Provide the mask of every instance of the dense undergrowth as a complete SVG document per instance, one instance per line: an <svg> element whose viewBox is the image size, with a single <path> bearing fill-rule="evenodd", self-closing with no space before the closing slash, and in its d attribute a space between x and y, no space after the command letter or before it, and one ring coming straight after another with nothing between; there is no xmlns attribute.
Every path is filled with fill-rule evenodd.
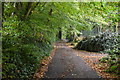
<svg viewBox="0 0 120 80"><path fill-rule="evenodd" d="M52 48L51 42L44 39L40 39L42 38L41 35L43 35L39 32L33 33L33 29L35 29L35 27L29 26L25 22L21 22L22 26L21 24L20 26L14 25L18 23L16 23L6 24L9 22L5 22L3 26L3 35L2 44L4 45L3 48L3 78L28 78L32 77L32 76L36 71L38 69L40 60L46 56L48 56ZM12 22L11 20L10 22Z"/></svg>
<svg viewBox="0 0 120 80"><path fill-rule="evenodd" d="M100 52L109 54L108 56L101 59L100 58L100 62L106 63L109 64L109 67L106 71L106 72L113 73L119 76L120 74L120 35L115 34L117 33L106 32L101 34L100 34L93 37L89 37L85 38L78 43L75 47L75 49L86 50L86 51L90 51L95 52L93 51L98 52Z"/></svg>
<svg viewBox="0 0 120 80"><path fill-rule="evenodd" d="M94 52L102 51L115 48L115 46L117 43L117 37L115 33L109 32L103 32L105 33L101 33L95 36L87 37L85 38L77 44L75 48L78 49L89 51L96 51Z"/></svg>
<svg viewBox="0 0 120 80"><path fill-rule="evenodd" d="M26 14L27 11L32 8L32 12L33 11L33 7L35 8L38 4L39 3L4 3L4 15L2 33L2 72L2 78L12 78L12 79L16 78L20 79L29 78L29 79L33 77L37 70L40 66L40 62L44 57L49 56L51 50L53 49L52 44L56 39L55 37L56 37L55 27L48 24L47 18L49 17L49 14L47 14L41 13L39 9L41 9L41 5L43 5L46 3L43 3L37 7L40 7L34 10L35 11L37 12L33 13L29 13L29 17L25 18ZM38 17L38 15L41 16L41 15L44 16L46 15L46 17ZM45 11L47 12L45 13L49 13L49 9ZM20 4L22 4L25 6L21 6L20 8ZM13 4L17 6L15 8L13 5ZM31 5L32 5L31 7L27 7ZM21 8L23 9L20 9ZM45 20L47 21L44 21Z"/></svg>
<svg viewBox="0 0 120 80"><path fill-rule="evenodd" d="M73 3L75 2L68 3L50 2L52 3L44 2L6 2L2 3L2 14L3 12L2 21L2 28L2 77L5 78L31 78L38 68L40 66L39 63L45 56L49 56L50 52L52 48L52 43L58 39L60 39L65 38L70 40L68 41L74 41L82 29L83 30L90 30L97 25L97 26L104 25L104 27L108 26L109 24L113 25L117 22L119 17L117 13L118 11L118 4L116 1L115 3L109 2L103 2L97 3L99 2ZM83 42L86 41L85 45L89 44L87 43L93 43L90 45L99 45L103 46L100 42L102 39L104 43L105 40L107 40L99 36L95 38L91 38L85 39L84 40ZM92 49L94 46L84 49ZM100 50L104 50L99 46ZM99 42L96 44L97 40Z"/></svg>
<svg viewBox="0 0 120 80"><path fill-rule="evenodd" d="M115 74L119 76L120 76L120 35L116 37L117 41L117 42L114 46L113 44L114 48L104 51L109 54L108 56L101 59L100 58L100 62L107 63L109 64L109 68L105 71L107 72Z"/></svg>

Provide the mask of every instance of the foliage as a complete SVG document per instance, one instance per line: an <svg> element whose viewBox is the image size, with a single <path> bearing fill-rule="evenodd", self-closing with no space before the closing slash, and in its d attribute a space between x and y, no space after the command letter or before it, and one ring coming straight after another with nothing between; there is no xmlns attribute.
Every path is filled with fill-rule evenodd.
<svg viewBox="0 0 120 80"><path fill-rule="evenodd" d="M118 36L117 39L117 45L116 43L113 49L109 49L105 51L105 52L109 54L107 57L102 57L104 58L100 59L100 62L104 62L109 64L109 68L105 71L110 73L112 73L110 72L114 73L118 75L120 75L120 45L119 47L120 43L120 36Z"/></svg>
<svg viewBox="0 0 120 80"><path fill-rule="evenodd" d="M117 43L111 46L115 46L111 49L109 49L105 50L105 52L111 55L118 54L116 55L120 55L120 35L119 35L115 38L117 42Z"/></svg>
<svg viewBox="0 0 120 80"><path fill-rule="evenodd" d="M39 63L40 59L44 58L44 56L48 56L50 54L48 54L51 49L51 44L48 42L41 41L40 36L38 31L37 34L33 34L32 32L33 30L31 28L36 28L34 27L32 27L30 28L25 22L20 22L21 24L21 26L16 26L17 22L15 24L14 22L10 24L8 24L5 22L3 26L7 26L8 27L3 27L3 40L2 38L3 48L3 78L28 78L32 77L32 76L35 72L38 67L39 67ZM26 28L28 29L25 29Z"/></svg>
<svg viewBox="0 0 120 80"><path fill-rule="evenodd" d="M102 33L92 37L87 37L85 38L77 44L75 48L78 49L90 51L103 51L107 49L113 49L115 44L117 43L116 34L114 33L108 32L104 32Z"/></svg>
<svg viewBox="0 0 120 80"><path fill-rule="evenodd" d="M106 59L106 61L109 65L110 64L109 68L105 71L110 73L111 73L111 72L116 74L119 75L120 75L120 36L118 36L117 39L117 45L116 43L114 48L110 50L106 50L105 53L106 51L109 55L107 58L107 59L102 58L100 61L102 60L103 63Z"/></svg>
<svg viewBox="0 0 120 80"><path fill-rule="evenodd" d="M3 74L2 72L3 78L32 78L33 75L36 71L40 65L39 64L40 60L46 56L49 56L49 54L52 48L52 47L51 43L55 40L50 37L47 36L54 36L54 34L49 30L47 26L41 28L41 26L45 26L46 25L42 25L34 23L34 24L29 22L33 21L32 22L37 18L32 18L32 14L30 17L29 15L29 20L24 20L20 18L19 18L15 14L8 17L5 15L3 16L8 18L4 20L3 25L2 39L3 51L2 60L3 58ZM6 14L12 14L6 12L9 7L8 7L4 9ZM10 5L8 2L7 6ZM23 4L25 4L24 2ZM12 7L11 5L10 7ZM35 17L35 15L33 16Z"/></svg>
<svg viewBox="0 0 120 80"><path fill-rule="evenodd" d="M109 65L108 70L107 68L106 72L113 73L119 75L120 75L120 55L112 54L113 55L109 55L106 57L102 57L104 58L100 59L100 62L108 63Z"/></svg>
<svg viewBox="0 0 120 80"><path fill-rule="evenodd" d="M53 3L41 2L10 2L6 2L2 4L3 6L3 26L2 37L3 53L2 57L3 61L2 66L3 64L3 70L2 75L3 73L3 78L31 78L32 76L36 71L39 65L40 60L46 56L49 56L49 54L52 48L52 43L58 38L59 32L65 32L61 35L65 38L67 36L74 36L78 34L81 30L86 29L92 29L93 26L97 24L99 25L103 24L108 26L107 22L111 21L109 25L115 25L115 24L118 20L117 8L118 8L117 4L119 4L117 2L113 3L114 2L102 2L96 3L98 2L72 3L74 2L68 3L63 3L55 2L57 3L51 2ZM75 37L71 38L74 39L74 38Z"/></svg>

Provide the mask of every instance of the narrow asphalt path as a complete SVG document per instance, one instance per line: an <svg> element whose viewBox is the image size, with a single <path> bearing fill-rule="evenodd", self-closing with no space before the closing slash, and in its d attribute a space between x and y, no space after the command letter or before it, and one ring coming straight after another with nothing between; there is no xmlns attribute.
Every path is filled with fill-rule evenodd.
<svg viewBox="0 0 120 80"><path fill-rule="evenodd" d="M62 42L63 43L58 42L60 43L57 43L56 48L57 46L57 49L53 58L51 62L48 67L48 71L45 73L44 78L99 78L99 77L96 72L83 61L83 59L76 55L74 50L67 46Z"/></svg>

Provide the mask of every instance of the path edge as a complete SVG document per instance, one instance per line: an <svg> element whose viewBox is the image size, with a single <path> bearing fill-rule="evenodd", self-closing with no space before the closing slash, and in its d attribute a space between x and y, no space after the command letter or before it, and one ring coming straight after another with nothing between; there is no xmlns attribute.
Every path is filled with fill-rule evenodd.
<svg viewBox="0 0 120 80"><path fill-rule="evenodd" d="M49 56L47 57L46 57L40 61L40 67L37 71L33 76L33 78L37 80L38 79L40 79L44 77L45 73L46 71L47 73L48 67L48 66L51 62L53 57L55 54L57 47L56 48L56 43L53 43L53 49L51 51Z"/></svg>

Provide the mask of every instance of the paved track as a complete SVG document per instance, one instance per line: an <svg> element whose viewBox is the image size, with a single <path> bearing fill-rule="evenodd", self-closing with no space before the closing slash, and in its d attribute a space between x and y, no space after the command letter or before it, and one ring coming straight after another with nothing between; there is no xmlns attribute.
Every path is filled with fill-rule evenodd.
<svg viewBox="0 0 120 80"><path fill-rule="evenodd" d="M67 46L63 43L59 43L56 45L57 49L53 58L50 64L49 63L48 71L45 73L44 78L99 78L99 77L95 71L86 64L85 63L82 58L79 58L81 57L75 55L75 51L69 47Z"/></svg>

